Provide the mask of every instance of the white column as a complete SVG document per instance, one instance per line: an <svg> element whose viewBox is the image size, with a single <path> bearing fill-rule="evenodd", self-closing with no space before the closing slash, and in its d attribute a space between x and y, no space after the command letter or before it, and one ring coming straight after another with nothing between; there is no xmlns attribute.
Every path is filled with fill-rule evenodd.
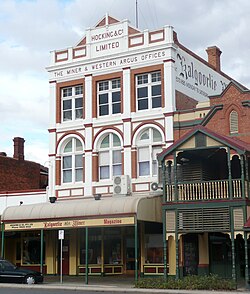
<svg viewBox="0 0 250 294"><path fill-rule="evenodd" d="M49 158L49 168L48 189L48 197L54 197L55 195L55 164L56 144L56 93L56 82L52 82L54 83L50 83L50 90L49 111L49 131L50 129L49 136L49 154L51 155Z"/></svg>
<svg viewBox="0 0 250 294"><path fill-rule="evenodd" d="M92 121L92 77L93 76L89 75L85 77L85 106L84 104L85 110L85 123L88 123Z"/></svg>
<svg viewBox="0 0 250 294"><path fill-rule="evenodd" d="M130 72L130 68L127 68L123 70L123 121L123 128L124 140L123 144L124 148L124 174L127 175L131 176L132 171L131 170L131 93L130 89L131 87L130 78L131 74Z"/></svg>

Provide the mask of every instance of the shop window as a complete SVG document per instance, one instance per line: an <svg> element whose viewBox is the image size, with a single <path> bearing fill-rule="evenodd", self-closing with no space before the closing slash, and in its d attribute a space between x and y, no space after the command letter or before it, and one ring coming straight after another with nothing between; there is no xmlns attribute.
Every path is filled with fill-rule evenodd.
<svg viewBox="0 0 250 294"><path fill-rule="evenodd" d="M158 108L162 106L161 103L162 98L161 95L161 73L162 72L158 71L156 72L141 74L136 76L136 89L137 105L137 109L138 111L150 109Z"/></svg>
<svg viewBox="0 0 250 294"><path fill-rule="evenodd" d="M40 264L41 260L41 241L40 237L25 237L22 242L22 264L25 265L29 265ZM43 261L45 264L45 244L44 242L43 249Z"/></svg>
<svg viewBox="0 0 250 294"><path fill-rule="evenodd" d="M104 236L104 263L107 264L120 264L122 263L121 256L121 230L119 229L105 229Z"/></svg>
<svg viewBox="0 0 250 294"><path fill-rule="evenodd" d="M162 234L145 234L145 263L153 263L151 264L158 263L163 263L163 243Z"/></svg>
<svg viewBox="0 0 250 294"><path fill-rule="evenodd" d="M162 143L162 137L159 131L153 128L149 128L140 133L139 135L136 144L137 144L138 158L138 173L139 177L144 176L157 176L158 172L158 167L157 154L161 152L162 151L162 147L158 145Z"/></svg>
<svg viewBox="0 0 250 294"><path fill-rule="evenodd" d="M62 160L62 172L63 178L62 176L63 183L78 182L83 181L83 147L79 139L73 138L71 138L71 139L67 141L63 149Z"/></svg>
<svg viewBox="0 0 250 294"><path fill-rule="evenodd" d="M101 234L101 230L97 229L93 229L89 232L88 241L88 263L91 264L100 264L101 262L101 241L102 237ZM84 229L81 233L80 242L80 263L81 265L85 265L86 261L86 256L85 237L85 231Z"/></svg>
<svg viewBox="0 0 250 294"><path fill-rule="evenodd" d="M113 176L117 176L122 174L122 161L121 142L118 136L114 134L111 133L107 135L102 139L99 149L99 176L100 180L108 179L112 179Z"/></svg>
<svg viewBox="0 0 250 294"><path fill-rule="evenodd" d="M121 113L121 80L119 79L113 79L115 80L111 80L101 81L97 83L97 93L99 112L99 116L104 116Z"/></svg>
<svg viewBox="0 0 250 294"><path fill-rule="evenodd" d="M75 120L84 118L83 117L83 86L81 85L76 85L78 86L62 88L61 91L62 111L62 118L63 122Z"/></svg>

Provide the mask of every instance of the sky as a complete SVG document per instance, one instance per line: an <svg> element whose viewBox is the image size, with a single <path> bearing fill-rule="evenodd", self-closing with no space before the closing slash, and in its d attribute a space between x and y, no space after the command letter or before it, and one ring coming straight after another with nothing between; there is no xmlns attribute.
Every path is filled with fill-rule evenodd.
<svg viewBox="0 0 250 294"><path fill-rule="evenodd" d="M84 36L86 28L94 27L101 18L107 13L121 20L126 19L130 20L132 26L135 26L135 0L0 0L0 140L0 152L6 152L8 156L13 156L13 137L21 137L25 138L25 159L37 162L48 167L48 137L49 115L49 90L48 75L46 68L50 62L50 51L67 48L76 45ZM179 41L186 47L207 60L206 47L217 45L222 50L221 67L224 72L250 89L250 0L137 0L138 6L138 23L141 30L147 29L152 30L160 29L165 25L172 25L177 33Z"/></svg>

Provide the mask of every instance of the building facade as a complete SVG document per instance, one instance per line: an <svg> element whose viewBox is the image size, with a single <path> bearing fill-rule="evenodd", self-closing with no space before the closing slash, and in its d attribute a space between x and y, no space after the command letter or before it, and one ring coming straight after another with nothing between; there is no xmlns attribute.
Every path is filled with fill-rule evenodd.
<svg viewBox="0 0 250 294"><path fill-rule="evenodd" d="M159 170L157 154L171 145L177 137L182 135L184 129L202 121L210 110L209 96L222 94L231 79L220 68L220 50L216 47L207 48L208 61L204 60L185 47L178 41L176 33L170 25L155 31L141 31L131 26L127 20L119 21L107 14L95 27L86 30L86 35L73 47L51 52L51 63L48 67L50 88L50 120L49 129L50 141L49 150L50 162L49 185L48 191L50 203L36 205L31 211L31 206L10 208L5 211L3 218L5 233L16 231L21 236L20 263L29 267L38 267L48 274L58 274L60 271L58 258L60 247L58 239L58 231L64 230L63 251L63 274L81 275L135 274L136 279L139 275L163 275L166 262L164 267L164 252L162 212L162 191L159 186ZM27 245L29 249L35 247L39 253L34 259L29 251L29 262L25 255Z"/></svg>
<svg viewBox="0 0 250 294"><path fill-rule="evenodd" d="M249 230L249 198L250 188L249 184L250 144L250 127L249 123L250 111L249 105L250 91L234 82L230 82L224 91L219 95L210 97L210 110L202 119L197 126L190 127L183 121L176 125L176 136L180 133L179 126L182 125L182 135L167 149L159 156L164 173L164 189L163 206L165 253L170 266L169 275L180 277L192 274L217 274L226 278L232 278L237 281L244 279L248 284L249 276L249 255L250 251Z"/></svg>

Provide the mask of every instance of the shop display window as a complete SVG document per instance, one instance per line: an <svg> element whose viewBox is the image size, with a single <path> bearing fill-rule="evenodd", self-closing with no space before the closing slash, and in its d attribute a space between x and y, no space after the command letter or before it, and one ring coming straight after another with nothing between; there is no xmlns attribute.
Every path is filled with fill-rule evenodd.
<svg viewBox="0 0 250 294"><path fill-rule="evenodd" d="M162 235L160 234L146 234L145 237L145 263L163 263L163 242Z"/></svg>
<svg viewBox="0 0 250 294"><path fill-rule="evenodd" d="M121 230L112 228L113 229L105 229L104 240L104 263L107 264L121 264L122 262L121 255L122 257L121 250Z"/></svg>
<svg viewBox="0 0 250 294"><path fill-rule="evenodd" d="M89 231L88 242L88 264L101 264L101 230L97 230L96 229ZM85 231L83 230L80 237L80 263L81 265L85 265L86 261L85 236Z"/></svg>
<svg viewBox="0 0 250 294"><path fill-rule="evenodd" d="M27 236L22 239L22 264L25 265L29 265L40 264L41 260L41 241L40 236L30 235L31 236ZM45 244L44 242L43 248L44 252L43 253L43 262L45 262Z"/></svg>

